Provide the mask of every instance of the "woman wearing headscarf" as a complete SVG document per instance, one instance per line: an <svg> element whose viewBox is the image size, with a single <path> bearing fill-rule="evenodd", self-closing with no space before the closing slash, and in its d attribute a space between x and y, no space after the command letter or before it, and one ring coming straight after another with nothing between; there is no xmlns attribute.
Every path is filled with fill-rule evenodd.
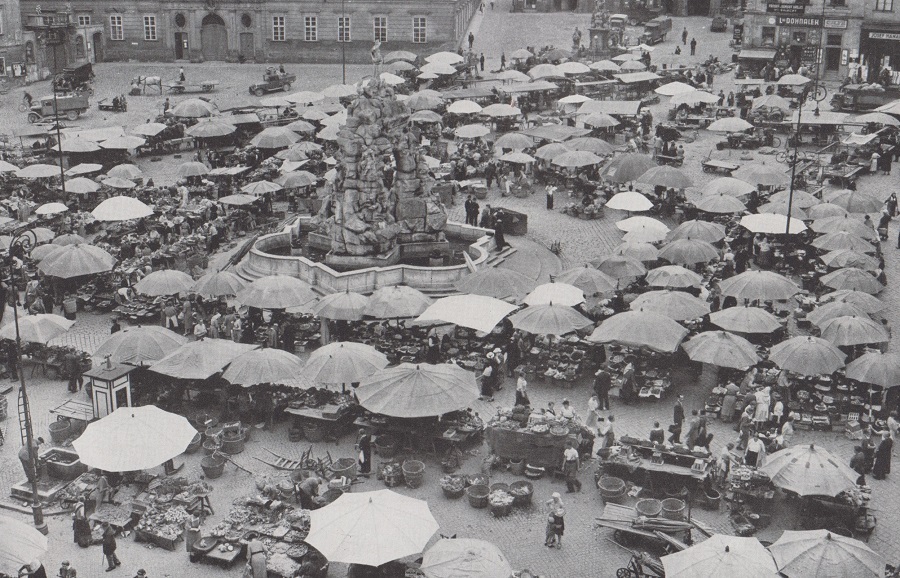
<svg viewBox="0 0 900 578"><path fill-rule="evenodd" d="M266 566L267 556L263 545L260 540L254 539L248 545L248 561L243 574L243 578L267 578L267 570Z"/></svg>
<svg viewBox="0 0 900 578"><path fill-rule="evenodd" d="M82 496L77 503L73 515L73 524L74 542L83 548L90 546L92 541L92 534L90 524L87 518L85 510L85 501Z"/></svg>
<svg viewBox="0 0 900 578"><path fill-rule="evenodd" d="M769 410L771 398L770 395L770 387L766 386L761 390L756 393L756 403L753 422L758 425L757 426L758 431L762 429L769 420Z"/></svg>
<svg viewBox="0 0 900 578"><path fill-rule="evenodd" d="M878 480L884 480L890 472L890 464L893 445L893 441L890 436L890 432L884 431L882 434L882 439L875 452L875 459L872 471L873 477Z"/></svg>

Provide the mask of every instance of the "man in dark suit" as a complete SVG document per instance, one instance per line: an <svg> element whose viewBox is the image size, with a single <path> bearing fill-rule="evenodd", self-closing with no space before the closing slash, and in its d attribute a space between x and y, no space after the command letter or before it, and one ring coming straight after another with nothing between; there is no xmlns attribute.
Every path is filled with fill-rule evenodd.
<svg viewBox="0 0 900 578"><path fill-rule="evenodd" d="M599 401L598 410L610 410L609 393L611 386L611 377L609 373L602 368L600 368L595 374L593 386L594 391Z"/></svg>
<svg viewBox="0 0 900 578"><path fill-rule="evenodd" d="M673 425L669 428L672 434L669 438L670 443L680 443L680 437L682 432L682 428L684 420L683 395L679 395L673 409Z"/></svg>

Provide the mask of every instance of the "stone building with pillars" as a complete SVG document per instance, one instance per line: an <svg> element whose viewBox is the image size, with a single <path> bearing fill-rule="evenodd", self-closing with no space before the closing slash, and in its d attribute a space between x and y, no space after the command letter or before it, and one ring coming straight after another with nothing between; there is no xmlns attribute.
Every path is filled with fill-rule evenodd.
<svg viewBox="0 0 900 578"><path fill-rule="evenodd" d="M6 83L26 76L25 55L25 40L21 25L19 0L8 0L0 4L0 82Z"/></svg>
<svg viewBox="0 0 900 578"><path fill-rule="evenodd" d="M751 68L760 67L767 61L775 61L781 64L806 65L810 70L818 73L822 79L835 81L845 78L853 61L859 58L861 36L869 6L886 0L811 0L792 2L781 0L749 0L744 18L744 34L740 59ZM900 26L900 20L895 20Z"/></svg>
<svg viewBox="0 0 900 578"><path fill-rule="evenodd" d="M340 62L344 52L347 62L368 62L374 40L381 40L383 52L406 50L425 55L441 50L455 50L480 4L480 0L455 0L415 2L408 0L267 0L229 1L225 0L149 1L77 0L56 13L67 20L66 57L72 61L76 55L68 50L78 48L79 27L90 26L89 36L82 35L85 53L90 60L191 61ZM40 9L45 18L50 6L37 0L21 0L24 24Z"/></svg>

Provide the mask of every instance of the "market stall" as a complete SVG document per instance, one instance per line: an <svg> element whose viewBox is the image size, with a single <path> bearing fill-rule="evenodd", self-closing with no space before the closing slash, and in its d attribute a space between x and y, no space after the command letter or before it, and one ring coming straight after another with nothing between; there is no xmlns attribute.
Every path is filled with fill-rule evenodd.
<svg viewBox="0 0 900 578"><path fill-rule="evenodd" d="M680 444L673 446L625 436L619 439L620 449L614 451L602 462L604 473L631 480L645 488L660 493L666 489L679 489L683 487L693 488L711 474L714 461L707 450L690 449Z"/></svg>

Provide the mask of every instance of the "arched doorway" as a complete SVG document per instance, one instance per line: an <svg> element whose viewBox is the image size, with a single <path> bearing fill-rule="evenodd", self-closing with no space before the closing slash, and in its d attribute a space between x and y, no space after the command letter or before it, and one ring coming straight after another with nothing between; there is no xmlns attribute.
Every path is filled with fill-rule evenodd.
<svg viewBox="0 0 900 578"><path fill-rule="evenodd" d="M204 60L209 61L222 61L226 59L228 46L227 37L227 30L224 22L221 17L215 14L209 14L202 19L201 32L201 49Z"/></svg>
<svg viewBox="0 0 900 578"><path fill-rule="evenodd" d="M97 63L103 62L103 35L100 31L93 34L92 41L92 47L94 59L94 62Z"/></svg>
<svg viewBox="0 0 900 578"><path fill-rule="evenodd" d="M75 41L75 49L76 59L80 61L86 59L86 49L84 39L81 35L77 35Z"/></svg>

